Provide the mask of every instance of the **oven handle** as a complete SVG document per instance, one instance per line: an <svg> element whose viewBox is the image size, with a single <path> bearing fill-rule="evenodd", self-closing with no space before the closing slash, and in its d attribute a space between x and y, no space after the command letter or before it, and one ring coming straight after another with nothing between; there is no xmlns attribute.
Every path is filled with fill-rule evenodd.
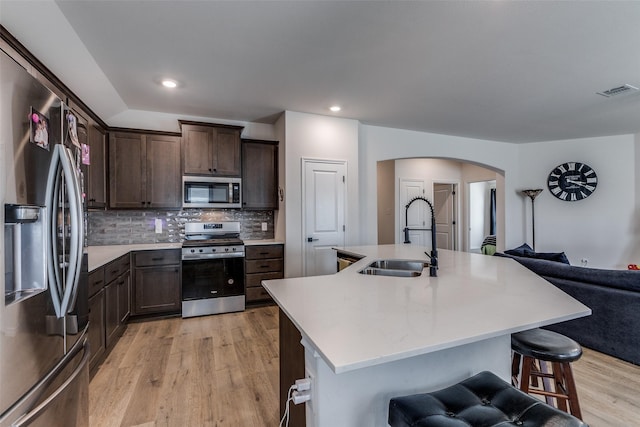
<svg viewBox="0 0 640 427"><path fill-rule="evenodd" d="M235 253L213 254L192 254L194 255L188 254L182 255L182 261L194 261L206 259L212 259L235 258L244 258L244 252L233 252Z"/></svg>

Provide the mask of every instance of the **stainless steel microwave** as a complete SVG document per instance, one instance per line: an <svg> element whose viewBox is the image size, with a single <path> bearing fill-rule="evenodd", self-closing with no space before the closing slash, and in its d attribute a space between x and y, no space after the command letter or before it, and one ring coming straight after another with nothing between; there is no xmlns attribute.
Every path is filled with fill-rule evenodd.
<svg viewBox="0 0 640 427"><path fill-rule="evenodd" d="M241 178L219 177L191 176L183 176L183 201L182 206L185 208L241 208Z"/></svg>

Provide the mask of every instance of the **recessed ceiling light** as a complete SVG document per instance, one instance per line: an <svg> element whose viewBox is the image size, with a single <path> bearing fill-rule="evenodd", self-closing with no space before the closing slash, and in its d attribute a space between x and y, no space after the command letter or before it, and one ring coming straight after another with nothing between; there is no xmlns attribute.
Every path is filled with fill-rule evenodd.
<svg viewBox="0 0 640 427"><path fill-rule="evenodd" d="M330 111L335 112L339 112L341 109L341 107L337 105L336 105L329 107Z"/></svg>
<svg viewBox="0 0 640 427"><path fill-rule="evenodd" d="M177 82L173 80L169 79L164 79L163 81L162 79L162 84L164 87L171 88L176 88L177 86Z"/></svg>

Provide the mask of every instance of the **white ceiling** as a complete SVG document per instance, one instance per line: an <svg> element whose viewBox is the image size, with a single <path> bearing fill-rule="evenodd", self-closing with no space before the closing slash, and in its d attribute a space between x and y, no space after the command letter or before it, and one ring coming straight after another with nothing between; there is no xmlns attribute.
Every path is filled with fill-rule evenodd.
<svg viewBox="0 0 640 427"><path fill-rule="evenodd" d="M344 108L336 115L375 125L508 142L545 141L640 132L640 92L607 99L595 93L627 83L640 88L640 2L594 1L434 1L412 2L388 1L104 1L100 0L25 2L1 0L0 22L64 81L110 125L110 119L126 110L142 110L230 120L268 122L285 110L331 115L327 108L336 102ZM172 77L182 84L171 93L157 84L161 77ZM42 3L43 26L55 29L37 29L37 3ZM53 44L54 32L64 39Z"/></svg>

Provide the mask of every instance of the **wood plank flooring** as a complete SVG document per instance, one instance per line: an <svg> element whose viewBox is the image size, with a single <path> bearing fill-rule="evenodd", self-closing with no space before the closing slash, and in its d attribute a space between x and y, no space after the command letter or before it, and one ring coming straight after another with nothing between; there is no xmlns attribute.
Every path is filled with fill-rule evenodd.
<svg viewBox="0 0 640 427"><path fill-rule="evenodd" d="M248 309L244 312L187 319L174 318L129 324L125 333L90 382L90 423L91 427L212 426L277 426L279 422L278 382L279 378L278 339L278 312L276 307Z"/></svg>
<svg viewBox="0 0 640 427"><path fill-rule="evenodd" d="M257 427L275 427L279 424L278 381L278 307L251 308L244 312L187 319L173 318L130 324L125 333L93 378L90 385L90 427L206 427L210 426ZM585 349L583 357L573 364L584 418L591 427L623 427L640 426L640 367Z"/></svg>

